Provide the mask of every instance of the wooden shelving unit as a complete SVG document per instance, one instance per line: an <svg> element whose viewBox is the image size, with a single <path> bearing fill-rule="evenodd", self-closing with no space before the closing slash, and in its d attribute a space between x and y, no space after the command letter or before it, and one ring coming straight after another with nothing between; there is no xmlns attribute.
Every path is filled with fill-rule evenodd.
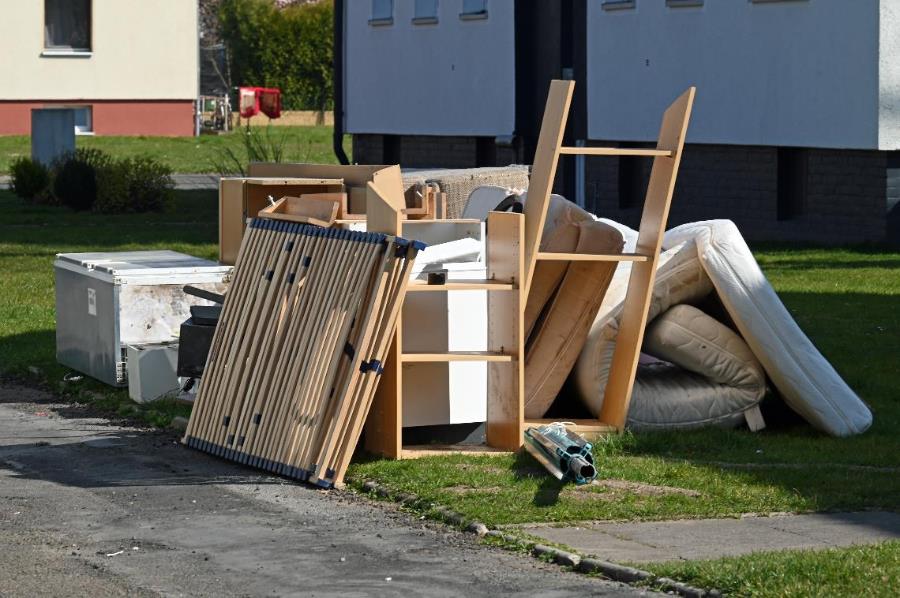
<svg viewBox="0 0 900 598"><path fill-rule="evenodd" d="M623 429L628 409L662 241L696 89L690 88L665 111L656 149L565 147L561 145L574 86L572 81L552 81L547 100L524 213L490 212L486 252L487 280L464 281L435 285L411 283L407 292L444 292L456 290L486 290L488 298L488 352L403 352L402 316L366 426L366 445L369 450L394 458L409 458L458 452L482 454L517 450L522 444L525 427L551 421L524 419L524 368L525 358L524 310L537 261L580 261L633 262L632 269L602 412L598 419L572 421L572 429L591 438ZM550 200L551 189L560 156L572 154L594 156L646 156L654 159L643 211L635 253L598 255L540 252L539 248ZM486 361L488 372L486 447L454 446L403 447L402 442L404 363ZM385 202L369 201L368 231L397 235L401 232L401 213L384 212ZM402 185L398 175L382 190L395 195L394 205L402 205Z"/></svg>

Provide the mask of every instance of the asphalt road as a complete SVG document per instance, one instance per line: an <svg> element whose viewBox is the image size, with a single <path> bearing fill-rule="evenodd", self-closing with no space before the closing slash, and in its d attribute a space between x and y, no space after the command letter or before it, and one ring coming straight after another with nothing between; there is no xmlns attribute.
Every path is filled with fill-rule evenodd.
<svg viewBox="0 0 900 598"><path fill-rule="evenodd" d="M640 590L571 573L527 557L480 545L472 535L459 533L349 492L320 491L225 462L180 446L172 433L133 429L88 416L80 407L55 403L52 396L29 389L0 383L0 596L263 596L281 595L406 596L538 596L639 595Z"/></svg>

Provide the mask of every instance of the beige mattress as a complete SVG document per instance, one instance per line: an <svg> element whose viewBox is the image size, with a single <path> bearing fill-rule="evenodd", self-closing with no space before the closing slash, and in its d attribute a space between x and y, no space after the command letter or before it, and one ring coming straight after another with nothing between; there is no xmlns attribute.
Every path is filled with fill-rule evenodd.
<svg viewBox="0 0 900 598"><path fill-rule="evenodd" d="M680 429L710 426L733 427L743 422L745 412L759 404L765 394L766 382L763 368L743 339L731 329L695 307L683 304L673 307L655 319L647 329L642 350L655 358L640 365L626 425L633 430Z"/></svg>
<svg viewBox="0 0 900 598"><path fill-rule="evenodd" d="M750 370L740 373L724 353L705 354L698 345L684 344L676 359L668 342L659 345L660 338L654 337L654 319L675 305L695 303L713 291L726 310L741 340L788 405L817 429L837 437L861 433L871 425L872 413L802 332L767 281L734 223L721 220L682 225L667 232L651 303L650 322L643 350L667 355L666 360L678 362L683 371L701 374L709 382L721 385L715 392L720 405L712 409L712 399L699 391L698 380L685 377L675 382L671 372L645 367L639 369L628 419L635 426L672 428L740 421L739 410L749 404L755 378ZM621 263L573 371L573 380L582 401L595 414L600 412L627 280L627 265ZM713 326L695 315L692 321L682 312L677 319L691 322L690 329L695 332ZM626 239L626 252L638 233L622 225L606 222L617 227ZM724 378L713 375L717 369L731 375ZM673 327L663 337L671 339L677 333ZM726 415L730 409L735 415L729 419Z"/></svg>
<svg viewBox="0 0 900 598"><path fill-rule="evenodd" d="M525 416L529 418L542 418L559 393L582 349L593 321L615 270L615 263L603 262L571 262L559 267L536 269L526 309L526 329L529 333L526 345L525 372ZM561 225L549 232L541 246L542 251L573 251L567 243L574 234L577 241L574 246L574 253L621 253L624 243L621 234L615 229L605 224L591 220L576 222L563 218Z"/></svg>

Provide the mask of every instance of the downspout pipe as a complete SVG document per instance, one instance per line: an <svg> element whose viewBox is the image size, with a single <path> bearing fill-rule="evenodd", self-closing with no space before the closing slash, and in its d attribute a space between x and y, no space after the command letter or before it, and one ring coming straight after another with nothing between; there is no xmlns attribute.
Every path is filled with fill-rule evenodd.
<svg viewBox="0 0 900 598"><path fill-rule="evenodd" d="M343 148L344 126L344 42L345 0L335 0L334 4L333 39L333 72L334 106L333 152L340 164L347 166L350 162Z"/></svg>

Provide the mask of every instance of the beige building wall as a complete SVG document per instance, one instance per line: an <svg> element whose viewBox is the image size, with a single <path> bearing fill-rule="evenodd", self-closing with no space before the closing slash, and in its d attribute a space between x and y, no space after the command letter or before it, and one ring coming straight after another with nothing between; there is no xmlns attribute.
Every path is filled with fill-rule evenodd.
<svg viewBox="0 0 900 598"><path fill-rule="evenodd" d="M3 17L0 21L0 100L194 100L198 94L198 41L197 0L92 0L92 53L83 55L49 55L44 50L44 0L8 0L3 3Z"/></svg>

